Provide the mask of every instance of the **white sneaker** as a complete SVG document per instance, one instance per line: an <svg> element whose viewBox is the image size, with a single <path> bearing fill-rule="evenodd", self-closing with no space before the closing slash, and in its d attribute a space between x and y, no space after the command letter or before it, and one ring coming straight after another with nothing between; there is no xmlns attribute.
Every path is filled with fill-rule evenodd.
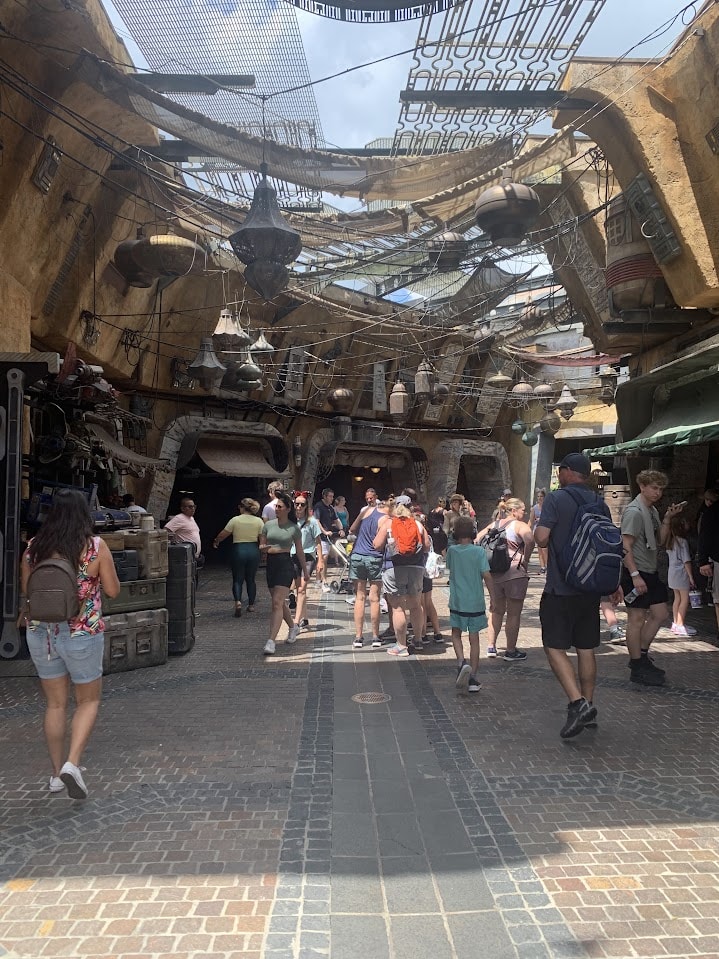
<svg viewBox="0 0 719 959"><path fill-rule="evenodd" d="M359 649L363 648L363 640L362 636L354 639L353 644L353 648Z"/></svg>
<svg viewBox="0 0 719 959"><path fill-rule="evenodd" d="M88 791L79 768L70 762L66 762L61 769L59 777L67 789L69 796L73 799L87 799Z"/></svg>
<svg viewBox="0 0 719 959"><path fill-rule="evenodd" d="M673 623L671 627L671 631L674 635L679 636L686 637L690 635L689 631L685 626Z"/></svg>
<svg viewBox="0 0 719 959"><path fill-rule="evenodd" d="M263 651L263 655L269 656L275 654L275 644L274 640L268 639L264 646Z"/></svg>
<svg viewBox="0 0 719 959"><path fill-rule="evenodd" d="M326 583L322 583L321 589L323 593L327 593L331 592L331 590L330 586Z"/></svg>
<svg viewBox="0 0 719 959"><path fill-rule="evenodd" d="M345 601L347 605L352 606L356 605L355 604L355 597L353 596L349 596L351 597L347 597Z"/></svg>
<svg viewBox="0 0 719 959"><path fill-rule="evenodd" d="M301 628L299 624L295 624L289 629L287 639L287 644L293 644L297 641Z"/></svg>
<svg viewBox="0 0 719 959"><path fill-rule="evenodd" d="M384 597L380 599L380 609L381 613L386 614L388 613L388 607L386 599L384 599Z"/></svg>
<svg viewBox="0 0 719 959"><path fill-rule="evenodd" d="M51 776L49 779L49 786L48 786L50 794L58 794L65 791L65 785L59 777Z"/></svg>

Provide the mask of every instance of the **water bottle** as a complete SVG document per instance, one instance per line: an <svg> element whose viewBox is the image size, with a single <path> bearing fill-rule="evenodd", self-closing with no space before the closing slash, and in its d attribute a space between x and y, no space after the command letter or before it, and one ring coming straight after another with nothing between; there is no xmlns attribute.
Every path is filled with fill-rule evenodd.
<svg viewBox="0 0 719 959"><path fill-rule="evenodd" d="M636 589L632 589L629 593L625 595L624 600L625 604L630 605L634 602L639 595L640 595Z"/></svg>

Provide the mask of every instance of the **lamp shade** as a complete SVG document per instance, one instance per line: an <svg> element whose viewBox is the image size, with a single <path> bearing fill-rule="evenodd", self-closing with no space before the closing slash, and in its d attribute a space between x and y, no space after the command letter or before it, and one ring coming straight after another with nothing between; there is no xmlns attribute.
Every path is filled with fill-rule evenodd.
<svg viewBox="0 0 719 959"><path fill-rule="evenodd" d="M415 395L419 402L426 402L430 397L432 393L434 375L432 367L430 363L426 361L422 361L419 365L415 378Z"/></svg>
<svg viewBox="0 0 719 959"><path fill-rule="evenodd" d="M569 420L573 415L575 409L578 404L578 402L571 392L568 386L565 384L562 389L560 396L556 404L556 408L560 414L565 420Z"/></svg>
<svg viewBox="0 0 719 959"><path fill-rule="evenodd" d="M245 348L250 342L250 337L240 325L236 316L228 309L222 309L216 328L212 335L213 346L216 350L230 352L237 352Z"/></svg>
<svg viewBox="0 0 719 959"><path fill-rule="evenodd" d="M210 391L218 388L226 371L226 367L218 359L214 351L211 338L205 336L201 341L199 352L187 369L194 379L198 380L203 388Z"/></svg>
<svg viewBox="0 0 719 959"><path fill-rule="evenodd" d="M480 195L475 205L475 216L477 224L484 232L489 234L493 243L506 248L518 245L537 220L540 212L540 201L535 191L524 184L512 182L509 177L504 177L501 184L490 187Z"/></svg>
<svg viewBox="0 0 719 959"><path fill-rule="evenodd" d="M537 433L533 430L528 430L522 435L521 439L522 443L526 446L531 447L535 446L538 442L539 437Z"/></svg>
<svg viewBox="0 0 719 959"><path fill-rule="evenodd" d="M330 391L327 396L327 400L330 406L336 413L347 414L351 413L354 403L354 394L351 389L343 387L339 387Z"/></svg>
<svg viewBox="0 0 719 959"><path fill-rule="evenodd" d="M404 385L401 381L397 381L394 385L390 394L389 401L389 409L390 417L396 422L401 423L405 421L408 415L409 409L409 396Z"/></svg>
<svg viewBox="0 0 719 959"><path fill-rule="evenodd" d="M250 210L242 226L229 239L235 254L246 265L245 278L248 284L266 299L270 299L286 287L289 276L285 266L297 258L302 248L301 235L283 219L278 206L276 192L267 182L267 166L262 164L261 169L262 177L255 190Z"/></svg>
<svg viewBox="0 0 719 959"><path fill-rule="evenodd" d="M469 243L461 233L450 231L446 231L429 240L427 244L427 250L429 263L441 272L458 270L463 257L467 255L469 248Z"/></svg>

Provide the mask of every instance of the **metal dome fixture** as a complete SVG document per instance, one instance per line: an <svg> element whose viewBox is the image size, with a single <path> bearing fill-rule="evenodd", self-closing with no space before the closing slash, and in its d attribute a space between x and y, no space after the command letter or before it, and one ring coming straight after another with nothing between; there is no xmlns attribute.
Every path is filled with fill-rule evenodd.
<svg viewBox="0 0 719 959"><path fill-rule="evenodd" d="M286 266L297 258L302 249L302 243L300 233L288 225L279 211L276 191L267 183L267 165L263 163L260 168L262 177L255 190L250 210L242 226L229 239L235 254L246 266L244 277L249 286L267 300L271 299L287 287L289 276Z"/></svg>
<svg viewBox="0 0 719 959"><path fill-rule="evenodd" d="M512 377L500 371L498 371L487 378L486 381L487 385L500 389L506 390L513 382Z"/></svg>
<svg viewBox="0 0 719 959"><path fill-rule="evenodd" d="M534 447L538 442L539 438L537 433L533 430L528 430L522 435L521 440L524 445L528 447Z"/></svg>
<svg viewBox="0 0 719 959"><path fill-rule="evenodd" d="M389 410L390 416L395 422L400 423L405 422L408 416L410 405L410 401L409 396L403 383L398 380L394 385L390 394L389 401Z"/></svg>
<svg viewBox="0 0 719 959"><path fill-rule="evenodd" d="M487 188L479 197L475 205L475 217L477 224L484 232L489 234L493 243L504 248L518 245L539 217L541 207L539 198L535 191L524 184L512 182L510 175L505 175L500 184Z"/></svg>
<svg viewBox="0 0 719 959"><path fill-rule="evenodd" d="M203 388L209 392L218 388L227 369L217 357L214 351L211 337L202 337L199 351L195 359L187 366L187 371L193 378L198 380Z"/></svg>
<svg viewBox="0 0 719 959"><path fill-rule="evenodd" d="M433 390L432 395L430 398L430 403L437 406L442 404L448 397L450 393L449 385L442 383L436 383Z"/></svg>
<svg viewBox="0 0 719 959"><path fill-rule="evenodd" d="M467 254L469 249L469 243L461 233L450 231L446 231L427 241L427 249L429 264L441 272L458 271L462 260Z"/></svg>
<svg viewBox="0 0 719 959"><path fill-rule="evenodd" d="M618 377L618 373L611 367L606 366L599 369L599 375L602 389L599 395L603 403L608 406L614 405Z"/></svg>
<svg viewBox="0 0 719 959"><path fill-rule="evenodd" d="M237 315L232 313L233 312L226 308L221 311L217 325L212 335L213 348L221 352L237 352L246 348L252 340L241 326Z"/></svg>
<svg viewBox="0 0 719 959"><path fill-rule="evenodd" d="M424 359L420 364L415 375L414 384L414 388L415 396L419 402L425 402L430 399L433 390L434 382L434 371L431 364Z"/></svg>
<svg viewBox="0 0 719 959"><path fill-rule="evenodd" d="M556 404L556 408L562 417L566 420L571 419L578 404L578 402L571 392L566 383L562 388L561 394Z"/></svg>
<svg viewBox="0 0 719 959"><path fill-rule="evenodd" d="M514 386L510 392L510 402L517 407L526 406L534 397L534 390L531 384L527 381L521 380Z"/></svg>
<svg viewBox="0 0 719 959"><path fill-rule="evenodd" d="M522 419L518 418L511 424L511 428L512 432L518 435L524 434L526 430L526 423Z"/></svg>
<svg viewBox="0 0 719 959"><path fill-rule="evenodd" d="M331 408L336 412L342 414L347 414L351 413L354 403L354 394L351 389L343 387L332 389L327 396L327 400Z"/></svg>
<svg viewBox="0 0 719 959"><path fill-rule="evenodd" d="M540 430L554 435L561 429L562 422L561 418L555 410L547 413L540 421Z"/></svg>
<svg viewBox="0 0 719 959"><path fill-rule="evenodd" d="M261 330L259 335L255 342L250 345L249 350L250 357L254 360L268 358L271 354L275 352L275 348L271 344L264 335L264 331Z"/></svg>
<svg viewBox="0 0 719 959"><path fill-rule="evenodd" d="M553 386L547 383L540 383L533 390L534 397L542 405L545 410L549 410L553 408L558 398L558 393Z"/></svg>

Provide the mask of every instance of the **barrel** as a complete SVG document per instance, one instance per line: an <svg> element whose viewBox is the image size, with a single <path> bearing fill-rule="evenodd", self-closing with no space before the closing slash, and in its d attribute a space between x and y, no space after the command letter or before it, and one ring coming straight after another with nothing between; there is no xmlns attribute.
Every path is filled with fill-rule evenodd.
<svg viewBox="0 0 719 959"><path fill-rule="evenodd" d="M621 523L621 520L624 510L632 499L631 490L629 485L605 485L603 492L604 500L610 511L612 520L618 527Z"/></svg>
<svg viewBox="0 0 719 959"><path fill-rule="evenodd" d="M671 304L662 272L653 255L649 244L642 234L640 225L636 222L623 194L619 194L611 200L608 207L605 228L607 242L606 283L612 315L619 316L623 311L664 307Z"/></svg>

